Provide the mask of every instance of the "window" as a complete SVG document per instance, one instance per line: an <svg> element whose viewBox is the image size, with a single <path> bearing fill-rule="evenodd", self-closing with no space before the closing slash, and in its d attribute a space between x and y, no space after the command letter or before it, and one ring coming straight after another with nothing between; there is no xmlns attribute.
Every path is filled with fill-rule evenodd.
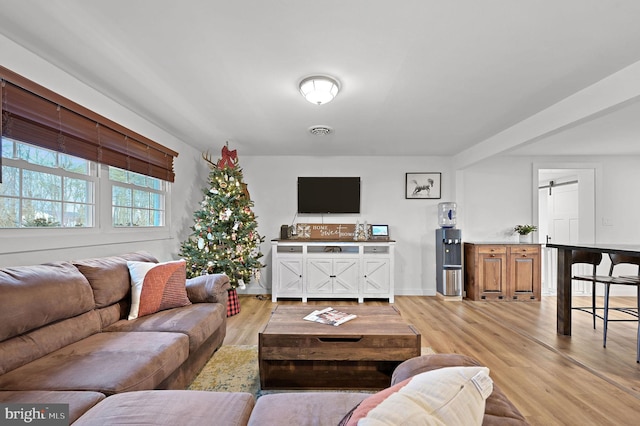
<svg viewBox="0 0 640 426"><path fill-rule="evenodd" d="M108 166L101 166L92 162L3 137L2 141L3 173L3 181L0 185L0 228L73 227L93 227L96 221L96 185L101 185L97 176L97 167L108 167L108 178L111 196L111 224L115 227L160 227L165 225L165 201L167 194L168 183L162 180Z"/></svg>
<svg viewBox="0 0 640 426"><path fill-rule="evenodd" d="M166 184L163 180L109 166L109 178L112 183L112 223L114 227L142 226L153 227L164 226Z"/></svg>
<svg viewBox="0 0 640 426"><path fill-rule="evenodd" d="M96 163L10 139L2 138L2 152L3 162L2 169L3 181L0 185L0 228L67 227L93 227L95 212L95 199Z"/></svg>

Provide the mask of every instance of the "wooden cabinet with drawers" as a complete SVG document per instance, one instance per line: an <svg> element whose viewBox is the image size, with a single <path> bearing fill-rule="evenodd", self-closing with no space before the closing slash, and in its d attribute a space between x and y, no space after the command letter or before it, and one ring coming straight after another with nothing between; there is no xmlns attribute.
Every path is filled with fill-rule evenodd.
<svg viewBox="0 0 640 426"><path fill-rule="evenodd" d="M466 298L473 300L540 301L541 281L541 248L539 244L524 244L464 243L464 286Z"/></svg>

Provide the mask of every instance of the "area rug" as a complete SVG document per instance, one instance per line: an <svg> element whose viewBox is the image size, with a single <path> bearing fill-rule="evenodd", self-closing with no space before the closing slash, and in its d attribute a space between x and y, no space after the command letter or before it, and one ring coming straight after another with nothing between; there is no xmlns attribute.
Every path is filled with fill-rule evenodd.
<svg viewBox="0 0 640 426"><path fill-rule="evenodd" d="M258 359L258 347L254 345L223 345L212 357L187 389L226 392L247 392L253 394L256 398L263 394L272 392L264 392L260 390ZM436 353L429 347L421 347L422 355Z"/></svg>
<svg viewBox="0 0 640 426"><path fill-rule="evenodd" d="M247 392L257 396L260 389L258 362L258 349L256 345L224 345L218 349L189 386L189 390L200 390L226 392Z"/></svg>

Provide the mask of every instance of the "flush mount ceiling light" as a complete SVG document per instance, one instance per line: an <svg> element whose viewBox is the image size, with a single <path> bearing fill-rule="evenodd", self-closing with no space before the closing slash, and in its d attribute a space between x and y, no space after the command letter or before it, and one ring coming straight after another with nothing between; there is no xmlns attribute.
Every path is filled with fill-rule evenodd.
<svg viewBox="0 0 640 426"><path fill-rule="evenodd" d="M317 136L321 136L328 135L333 133L333 128L323 125L317 125L309 128L308 130L312 135Z"/></svg>
<svg viewBox="0 0 640 426"><path fill-rule="evenodd" d="M311 76L302 80L299 85L300 93L310 102L319 105L327 103L333 100L338 93L339 89L339 83L333 78L326 76Z"/></svg>

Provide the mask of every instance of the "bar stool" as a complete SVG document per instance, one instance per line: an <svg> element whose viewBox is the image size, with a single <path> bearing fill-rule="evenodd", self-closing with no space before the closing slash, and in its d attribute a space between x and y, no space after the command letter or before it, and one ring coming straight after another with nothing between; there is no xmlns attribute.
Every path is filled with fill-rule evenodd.
<svg viewBox="0 0 640 426"><path fill-rule="evenodd" d="M604 320L603 347L606 347L607 328L609 321L633 321L638 322L637 341L637 356L636 361L640 363L640 270L640 257L618 254L609 254L611 260L610 275L615 280L608 282L604 282L605 287L604 308ZM611 284L616 285L635 286L637 290L637 301L635 307L625 307L609 308L609 296ZM638 271L636 275L613 276L613 271L615 266L624 264L633 265L638 266ZM624 313L635 317L635 319L609 319L609 309Z"/></svg>
<svg viewBox="0 0 640 426"><path fill-rule="evenodd" d="M609 269L609 275L604 276L596 274L596 268L601 263L602 257L601 253L585 251L572 251L572 264L585 264L592 265L593 269L591 275L576 275L571 278L575 280L592 282L592 303L590 307L573 307L572 309L580 310L586 312L591 313L593 318L593 327L596 328L595 321L596 317L602 319L604 323L603 340L603 347L606 347L606 340L607 336L608 322L613 321L633 321L638 322L637 351L637 356L636 361L640 363L640 318L638 313L640 312L640 257L616 254L609 254L611 265ZM636 286L637 290L637 307L621 307L609 308L609 295L611 285L627 285ZM615 266L624 264L638 265L638 274L634 276L613 276ZM596 283L602 283L605 287L604 308L600 308L596 306ZM609 319L609 309L636 317L634 319ZM598 309L603 309L604 313L602 317L596 313Z"/></svg>
<svg viewBox="0 0 640 426"><path fill-rule="evenodd" d="M604 309L596 307L596 283L612 279L608 276L598 276L596 272L597 270L597 266L602 262L602 254L598 252L580 251L574 250L572 253L572 265L577 264L584 264L592 266L592 275L576 275L572 276L572 280L587 281L592 283L592 302L591 306L584 306L572 307L572 309L590 313L593 319L593 328L596 329L596 318L604 319L604 317L597 314L597 309Z"/></svg>

